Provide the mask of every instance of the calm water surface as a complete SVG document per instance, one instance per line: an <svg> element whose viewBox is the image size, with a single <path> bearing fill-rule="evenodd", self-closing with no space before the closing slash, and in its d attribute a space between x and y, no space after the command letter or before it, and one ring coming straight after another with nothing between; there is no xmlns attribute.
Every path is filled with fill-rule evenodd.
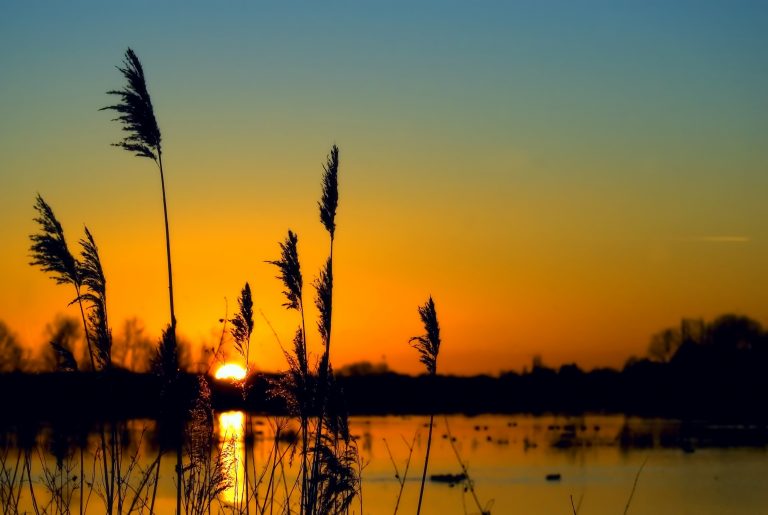
<svg viewBox="0 0 768 515"><path fill-rule="evenodd" d="M682 425L675 421L630 419L620 416L553 417L484 415L475 417L453 416L436 418L429 468L429 474L456 474L461 471L456 452L468 467L481 507L490 507L493 514L572 514L571 501L582 515L623 514L637 477L637 484L628 513L634 514L768 514L768 455L765 447L700 448L695 441L685 449L673 445ZM428 416L352 417L351 428L363 460L363 514L392 514L400 489L394 466L404 473L411 443L413 450L399 513L415 513L426 442ZM274 419L255 415L247 418L241 411L216 414L216 431L219 437L218 449L225 453L230 476L242 485L246 444L243 437L246 419L254 435L253 446L249 452L249 474L262 472L273 448ZM461 486L427 481L422 513L452 514L480 513L471 494ZM175 458L169 455L162 462L157 513L172 513L175 506L174 472ZM212 513L227 513L227 506L241 495L242 487L234 486L223 492ZM298 459L285 459L285 485L290 485L298 467ZM153 450L139 451L144 466L154 457ZM360 514L360 503L356 500L351 512ZM151 423L133 422L137 431ZM560 475L558 480L547 479L547 475ZM39 474L42 465L36 464L34 471ZM75 493L73 508L79 499Z"/></svg>

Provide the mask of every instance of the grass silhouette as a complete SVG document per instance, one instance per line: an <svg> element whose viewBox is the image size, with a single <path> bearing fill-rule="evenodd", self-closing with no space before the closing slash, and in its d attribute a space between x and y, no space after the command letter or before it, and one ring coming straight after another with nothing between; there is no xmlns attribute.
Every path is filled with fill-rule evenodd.
<svg viewBox="0 0 768 515"><path fill-rule="evenodd" d="M425 334L413 337L409 340L420 354L420 360L425 366L430 376L435 376L437 368L437 360L441 344L440 335L440 330L434 302L431 295L425 304L418 308L420 318L424 326ZM430 413L430 418L426 451L417 508L417 515L421 510L425 482L427 473L434 421L434 413Z"/></svg>
<svg viewBox="0 0 768 515"><path fill-rule="evenodd" d="M252 472L246 445L243 484L228 474L223 465L235 448L223 446L216 455L211 391L205 376L198 375L194 399L185 399L180 393L179 345L177 340L169 225L160 133L142 65L130 47L118 69L126 82L124 88L106 92L118 97L118 102L101 109L113 111L126 136L114 145L135 155L153 160L160 174L163 204L170 315L150 367L159 380L162 409L157 424L160 434L170 431L176 439L176 513L205 514L228 487L244 493L225 509L237 514L298 511L300 515L347 513L357 497L363 510L361 480L362 461L350 430L344 394L335 377L331 358L334 276L334 245L337 227L339 148L333 144L322 167L321 194L318 204L320 223L329 236L328 256L312 284L315 291L314 304L320 314L316 325L323 352L312 365L308 351L303 280L298 250L298 236L290 229L280 247L280 258L267 262L277 267L288 310L297 310L301 319L290 348L283 349L288 369L270 384L270 396L282 401L299 428L294 434L291 419L274 417L274 441L270 456L259 472L254 459ZM124 463L126 425L113 415L99 426L100 448L93 454L93 470L88 478L82 445L80 449L79 487L70 481L75 465L58 461L56 470L48 469L44 459L42 481L53 504L40 506L33 486L31 445L25 447L12 476L0 477L0 497L18 511L23 485L27 483L34 513L69 513L75 490L79 490L81 515L94 491L102 501L104 513L155 513L164 445L162 438L155 458L144 468L137 462L146 427L142 430L139 445ZM84 328L90 366L102 382L111 400L112 337L107 308L107 280L95 240L88 227L79 243L82 252L77 257L69 251L62 227L48 204L38 194L35 206L40 231L31 236L31 264L51 275L58 284L72 284ZM238 310L232 319L223 318L222 345L227 323L235 350L245 362L247 374L240 386L244 400L249 395L250 347L254 324L254 307L251 286L246 282L238 298ZM411 339L430 375L434 376L441 337L432 298L418 309L427 334ZM60 373L82 373L70 346L55 339L50 344ZM295 451L301 455L295 483L291 487L285 473L286 461ZM432 417L419 499L420 512L432 434ZM245 416L245 441L249 439L250 415ZM260 498L260 487L266 482L266 492ZM282 482L283 500L276 495ZM403 477L398 502L405 484Z"/></svg>
<svg viewBox="0 0 768 515"><path fill-rule="evenodd" d="M161 135L148 90L142 65L134 51L130 47L125 52L123 67L117 67L127 82L121 90L111 90L106 93L119 97L119 102L101 109L114 111L119 115L113 120L122 123L122 128L127 134L122 140L114 145L141 157L152 159L156 164L160 173L163 206L166 246L170 315L170 323L162 340L166 358L177 353L176 322L174 303L173 280L169 226L161 143ZM181 514L181 490L182 450L180 442L176 448L177 460L176 469L179 475L177 482L177 495L176 512Z"/></svg>

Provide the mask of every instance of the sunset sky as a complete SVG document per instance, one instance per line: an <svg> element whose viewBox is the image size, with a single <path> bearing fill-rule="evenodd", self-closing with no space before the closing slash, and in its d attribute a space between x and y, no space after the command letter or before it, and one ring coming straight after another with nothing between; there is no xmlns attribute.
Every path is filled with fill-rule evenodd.
<svg viewBox="0 0 768 515"><path fill-rule="evenodd" d="M414 373L422 369L407 339L422 332L416 307L433 294L444 333L438 372L468 374L523 368L537 354L549 365L621 366L630 355L643 355L651 334L686 317L711 317L732 311L768 321L768 3L756 1L439 1L429 2L2 2L0 14L0 316L30 348L44 343L45 327L58 313L78 314L68 303L74 295L28 265L36 192L53 206L73 249L86 223L99 244L108 280L110 317L116 337L125 318L138 316L153 336L169 321L160 179L153 163L109 146L122 136L110 113L97 111L112 101L104 92L124 85L116 66L129 45L142 59L163 138L179 332L195 343L216 341L227 303L231 317L241 285L249 280L256 304L286 344L300 320L285 309L275 269L263 261L276 258L288 228L297 231L307 294L329 248L317 210L323 161L334 142L341 148L340 197L334 255L335 292L332 358L337 367L357 360L384 361L395 370ZM260 314L253 341L256 366L273 371L283 366L281 350ZM320 354L320 339L310 331L310 351Z"/></svg>

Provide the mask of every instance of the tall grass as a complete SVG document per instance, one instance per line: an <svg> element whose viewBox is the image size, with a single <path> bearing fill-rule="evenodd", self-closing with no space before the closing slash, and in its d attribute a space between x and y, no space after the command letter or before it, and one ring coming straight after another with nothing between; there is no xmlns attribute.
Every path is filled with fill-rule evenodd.
<svg viewBox="0 0 768 515"><path fill-rule="evenodd" d="M91 368L96 369L93 346L88 328L83 301L81 294L82 282L77 262L68 247L62 226L56 217L52 209L39 193L36 198L34 209L38 212L38 216L34 220L39 226L40 232L30 235L31 245L30 250L32 259L30 265L40 267L43 272L50 274L57 284L71 284L75 291L75 301L78 305L85 334Z"/></svg>
<svg viewBox="0 0 768 515"><path fill-rule="evenodd" d="M297 329L293 342L292 352L283 350L290 369L275 386L275 395L287 400L288 405L299 418L301 431L301 456L302 464L301 471L300 506L304 507L306 501L308 469L308 423L311 403L312 379L309 372L307 351L305 338L306 328L303 294L303 278L298 253L298 236L289 229L284 242L279 243L281 254L279 259L266 262L277 267L279 271L278 279L283 283L286 302L282 305L290 310L299 311L301 326Z"/></svg>
<svg viewBox="0 0 768 515"><path fill-rule="evenodd" d="M118 68L127 83L122 89L109 91L106 93L119 97L118 103L102 108L102 110L114 110L118 116L113 120L119 122L127 135L120 141L114 145L132 153L137 156L152 159L157 166L160 175L164 218L170 315L170 321L166 337L168 345L176 347L176 320L174 304L173 279L168 214L162 156L161 135L147 86L142 64L133 50L129 47L125 53L123 64ZM181 500L182 482L181 478L182 462L182 447L180 438L176 447L177 461L176 469L179 475L177 482L177 492L176 513L181 514ZM179 435L183 432L178 428Z"/></svg>
<svg viewBox="0 0 768 515"><path fill-rule="evenodd" d="M334 279L334 246L337 226L339 149L333 144L324 164L318 205L320 221L329 238L328 255L313 283L318 333L322 354L313 360L308 349L303 281L296 234L290 230L280 246L280 258L268 262L278 268L288 309L297 311L301 318L291 347L283 350L289 369L271 385L271 394L282 399L298 424L301 439L287 447L299 448L300 464L294 487L289 490L284 467L288 449L282 449L281 438L291 431L282 419L275 419L274 447L260 474L254 460L251 474L245 449L244 497L228 508L235 513L250 513L253 500L257 513L273 512L280 477L284 488L284 504L279 511L292 513L295 506L301 515L346 513L357 495L362 509L361 458L350 432L344 395L335 378L331 358ZM179 346L177 341L169 224L160 132L141 63L132 49L128 48L118 69L126 82L123 88L106 92L118 98L117 102L101 109L114 111L125 135L115 146L155 162L159 172L163 204L170 315L170 320L163 332L151 367L162 383L160 429L174 433L176 449L176 513L204 514L231 480L222 467L221 451L214 460L213 418L210 389L204 377L199 377L196 398L191 406L180 394ZM79 243L82 252L77 257L69 251L62 227L48 204L38 194L35 206L40 231L31 236L31 263L52 276L59 284L72 284L84 327L90 367L109 390L112 370L112 337L107 308L107 282L95 240L88 227ZM86 486L104 500L104 513L154 512L164 448L161 443L156 458L143 470L138 464L138 451L124 460L121 434L125 428L112 414L107 428L102 421L99 432L100 446L93 458L93 473L87 482L83 446L80 452L79 487L70 481L71 471L62 464L52 472L44 467L42 482L47 485L56 512L67 512L75 490L80 489L80 512L85 511L84 495ZM235 347L250 374L251 337L254 329L254 305L250 285L246 282L238 297L238 311L232 319L226 318ZM3 454L0 499L18 505L24 482L29 483L29 492L35 513L49 509L38 506L32 479L31 452L27 449L12 468ZM440 343L440 333L433 299L418 308L426 333L410 339L429 375L435 376ZM81 371L70 347L54 340L51 344L60 372ZM420 514L431 444L434 417L432 413L417 510ZM243 399L248 397L248 382L241 383ZM260 499L259 488L266 481L266 493ZM298 504L291 500L293 491L298 491ZM246 415L246 442L251 419ZM406 482L403 476L398 501Z"/></svg>
<svg viewBox="0 0 768 515"><path fill-rule="evenodd" d="M250 342L254 326L253 311L253 302L250 285L246 282L238 298L238 311L230 322L232 326L231 331L235 347L245 362L246 376L240 384L243 400L247 400L247 381L250 371ZM244 508L245 514L250 512L250 497L248 459L248 448L247 444L244 448L244 500L245 504ZM246 412L244 436L246 443L249 439L250 423L250 414Z"/></svg>
<svg viewBox="0 0 768 515"><path fill-rule="evenodd" d="M434 302L431 295L427 302L418 308L420 318L424 326L425 334L411 338L410 342L419 353L420 357L420 361L424 364L429 375L433 377L436 375L437 365L437 360L441 344L440 335L440 330ZM431 445L434 421L434 413L430 413L430 418L427 445L422 476L417 509L417 515L419 514L421 509L425 484Z"/></svg>
<svg viewBox="0 0 768 515"><path fill-rule="evenodd" d="M338 205L338 180L339 150L334 144L323 167L322 192L319 203L320 221L329 235L329 255L313 285L315 289L315 305L319 313L317 326L323 350L315 371L310 369L307 348L302 276L297 247L298 238L290 229L285 241L280 243L281 259L268 262L278 267L286 298L285 307L301 312L301 326L296 332L292 348L284 351L289 370L273 385L273 394L283 399L290 410L299 420L301 431L301 456L299 513L304 514L335 513L347 511L356 494L360 493L359 471L360 464L356 446L348 433L348 423L342 393L334 380L330 354L332 329L333 283L333 247L336 230L336 213ZM310 431L310 418L314 419L314 428Z"/></svg>
<svg viewBox="0 0 768 515"><path fill-rule="evenodd" d="M96 378L108 392L107 399L112 402L111 372L112 368L112 335L108 320L107 299L107 283L98 248L92 234L88 228L84 228L85 235L79 242L81 249L79 258L75 257L68 248L62 227L50 206L38 194L35 206L39 216L35 218L41 231L30 236L31 242L32 264L51 274L58 284L73 284L77 296L71 303L79 304L88 348L88 354L91 367L97 374ZM134 454L126 466L123 462L122 436L124 428L114 416L114 406L100 406L99 410L110 412L108 430L103 421L99 425L100 448L94 457L94 472L89 485L89 489L95 489L103 500L105 513L123 513L126 501L133 507L149 488L148 471L143 472L138 489L131 485L133 474L137 473L138 453ZM66 484L57 479L62 474L61 463L57 463L58 475L50 472L41 458L42 480L60 508L69 506L72 492ZM72 352L63 342L55 339L50 342L58 365L57 369L62 372L77 372L79 368ZM85 465L81 446L79 484L81 514L85 508ZM31 463L25 463L34 509L38 509L32 486ZM95 465L98 459L101 467L100 478L96 478ZM32 459L29 453L24 459Z"/></svg>

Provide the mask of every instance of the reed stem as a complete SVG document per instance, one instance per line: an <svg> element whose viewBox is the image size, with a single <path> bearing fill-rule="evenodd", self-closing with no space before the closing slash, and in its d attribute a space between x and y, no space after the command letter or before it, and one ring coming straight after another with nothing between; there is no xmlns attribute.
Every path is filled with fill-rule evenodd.
<svg viewBox="0 0 768 515"><path fill-rule="evenodd" d="M426 453L422 477L421 483L418 503L417 510L417 515L419 515L421 509L424 489L427 471L428 467L428 463L431 445L433 428L434 415L433 413L430 417L429 430L427 444Z"/></svg>

